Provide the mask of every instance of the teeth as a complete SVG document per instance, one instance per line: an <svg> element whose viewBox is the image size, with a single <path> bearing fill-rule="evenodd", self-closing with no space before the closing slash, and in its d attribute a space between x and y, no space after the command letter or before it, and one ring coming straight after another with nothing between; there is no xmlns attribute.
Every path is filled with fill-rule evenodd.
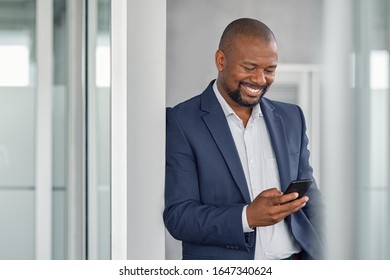
<svg viewBox="0 0 390 280"><path fill-rule="evenodd" d="M260 89L256 89L246 86L247 90L253 93L257 93L261 90Z"/></svg>

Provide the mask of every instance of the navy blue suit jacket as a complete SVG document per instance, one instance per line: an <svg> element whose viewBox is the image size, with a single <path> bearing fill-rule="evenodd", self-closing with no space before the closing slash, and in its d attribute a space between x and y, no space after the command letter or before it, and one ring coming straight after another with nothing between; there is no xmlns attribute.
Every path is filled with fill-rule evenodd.
<svg viewBox="0 0 390 280"><path fill-rule="evenodd" d="M172 108L167 108L166 154L165 208L163 214L165 225L173 237L183 241L183 259L254 259L255 233L243 233L241 216L243 207L251 202L247 184L238 153L225 116L212 88L212 81L207 89L201 94ZM282 191L287 187L291 180L312 178L312 169L309 163L309 152L307 148L306 126L302 111L298 106L262 98L260 103L271 139L277 161ZM314 182L307 193L310 199L304 208L286 218L294 236L303 249L304 258L320 259L322 254L322 205L320 192Z"/></svg>

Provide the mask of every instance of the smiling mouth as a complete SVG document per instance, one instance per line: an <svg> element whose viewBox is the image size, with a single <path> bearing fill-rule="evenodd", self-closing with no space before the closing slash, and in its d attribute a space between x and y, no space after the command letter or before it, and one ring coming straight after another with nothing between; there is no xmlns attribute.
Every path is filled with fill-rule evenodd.
<svg viewBox="0 0 390 280"><path fill-rule="evenodd" d="M241 83L242 87L244 87L251 97L252 96L258 96L264 88L264 86L260 86L253 84L245 83Z"/></svg>

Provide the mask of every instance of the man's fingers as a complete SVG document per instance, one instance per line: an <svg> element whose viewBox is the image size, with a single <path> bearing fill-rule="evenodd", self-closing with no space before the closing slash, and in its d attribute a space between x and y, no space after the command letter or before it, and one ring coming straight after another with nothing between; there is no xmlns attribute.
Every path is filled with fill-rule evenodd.
<svg viewBox="0 0 390 280"><path fill-rule="evenodd" d="M273 204L275 205L279 205L287 203L296 199L297 199L298 195L298 193L294 192L293 193L282 195L274 198L273 200Z"/></svg>
<svg viewBox="0 0 390 280"><path fill-rule="evenodd" d="M305 206L309 199L307 196L302 197L302 198L288 201L282 204L280 204L279 209L281 212L282 213L287 216L299 210Z"/></svg>

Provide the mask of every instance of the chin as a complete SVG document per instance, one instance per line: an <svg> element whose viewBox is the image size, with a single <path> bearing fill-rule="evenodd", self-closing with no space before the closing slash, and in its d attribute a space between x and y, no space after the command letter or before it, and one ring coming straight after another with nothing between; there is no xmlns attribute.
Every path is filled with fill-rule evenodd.
<svg viewBox="0 0 390 280"><path fill-rule="evenodd" d="M250 100L241 99L240 103L242 104L239 104L245 107L249 107L251 108L255 106L260 103L261 99L262 98L264 94L263 94L260 96L255 100L254 101L252 97Z"/></svg>

